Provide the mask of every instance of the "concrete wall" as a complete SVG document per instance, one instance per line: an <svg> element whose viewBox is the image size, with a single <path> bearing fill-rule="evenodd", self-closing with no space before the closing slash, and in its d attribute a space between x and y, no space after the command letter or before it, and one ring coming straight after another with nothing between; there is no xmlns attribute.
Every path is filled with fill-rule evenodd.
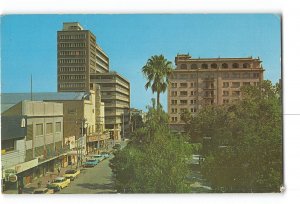
<svg viewBox="0 0 300 204"><path fill-rule="evenodd" d="M16 146L15 150L11 152L7 152L6 154L2 154L1 157L1 162L4 169L11 167L17 164L25 162L25 139L20 139L22 140L16 140L15 142Z"/></svg>

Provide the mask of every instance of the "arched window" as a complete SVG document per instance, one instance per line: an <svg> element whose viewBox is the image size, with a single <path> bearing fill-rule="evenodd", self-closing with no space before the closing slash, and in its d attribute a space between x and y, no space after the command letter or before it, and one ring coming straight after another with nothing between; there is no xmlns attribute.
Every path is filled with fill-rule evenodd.
<svg viewBox="0 0 300 204"><path fill-rule="evenodd" d="M187 65L185 64L181 64L180 69L187 69Z"/></svg>
<svg viewBox="0 0 300 204"><path fill-rule="evenodd" d="M216 63L212 63L214 64L211 64L211 68L216 69L218 68L216 67L218 67Z"/></svg>
<svg viewBox="0 0 300 204"><path fill-rule="evenodd" d="M192 64L191 67L191 69L197 69L197 67L198 69L197 64Z"/></svg>
<svg viewBox="0 0 300 204"><path fill-rule="evenodd" d="M222 68L227 69L228 68L228 64L227 63L223 63L222 66Z"/></svg>
<svg viewBox="0 0 300 204"><path fill-rule="evenodd" d="M202 64L201 67L203 69L208 69L208 65L206 64Z"/></svg>
<svg viewBox="0 0 300 204"><path fill-rule="evenodd" d="M250 68L250 67L249 63L244 63L243 66L243 68Z"/></svg>
<svg viewBox="0 0 300 204"><path fill-rule="evenodd" d="M239 68L239 64L237 63L233 63L232 68Z"/></svg>

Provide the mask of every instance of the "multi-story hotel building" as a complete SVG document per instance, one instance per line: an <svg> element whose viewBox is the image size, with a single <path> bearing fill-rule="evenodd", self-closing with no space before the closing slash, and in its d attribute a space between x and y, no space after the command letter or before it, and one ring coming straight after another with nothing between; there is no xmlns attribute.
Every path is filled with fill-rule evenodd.
<svg viewBox="0 0 300 204"><path fill-rule="evenodd" d="M101 73L108 72L109 68L109 58L96 42L96 37L93 33L88 30L84 30L80 24L76 22L69 23L63 23L63 30L57 32L57 82L57 88L59 92L79 91L90 91L90 73Z"/></svg>
<svg viewBox="0 0 300 204"><path fill-rule="evenodd" d="M101 101L105 103L105 128L110 130L114 139L119 140L121 137L122 130L128 126L129 121L130 99L130 82L117 73L109 70L109 58L96 42L96 36L88 30L84 30L80 24L76 22L71 22L69 23L64 23L62 31L58 31L57 36L57 68L58 66L57 75L58 86L57 88L59 92L66 92L83 91L88 92L97 89L96 83L100 85ZM102 116L95 116L98 118Z"/></svg>
<svg viewBox="0 0 300 204"><path fill-rule="evenodd" d="M188 111L194 114L203 106L211 104L222 105L240 99L241 95L240 88L244 85L256 85L263 80L263 72L264 70L261 63L262 61L258 58L246 57L248 58L192 58L187 54L178 54L175 58L176 67L172 74L169 76L168 97L168 111L170 119L170 126L175 131L183 131L184 122L180 118L181 113Z"/></svg>

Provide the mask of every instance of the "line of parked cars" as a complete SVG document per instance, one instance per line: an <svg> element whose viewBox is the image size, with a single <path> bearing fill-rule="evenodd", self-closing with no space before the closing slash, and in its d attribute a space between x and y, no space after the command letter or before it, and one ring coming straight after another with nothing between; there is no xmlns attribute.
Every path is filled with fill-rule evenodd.
<svg viewBox="0 0 300 204"><path fill-rule="evenodd" d="M110 153L106 152L103 152L98 155L93 155L89 157L91 158L87 159L87 161L83 163L83 167L87 168L89 167L93 167L97 165L99 163L105 159L110 157Z"/></svg>
<svg viewBox="0 0 300 204"><path fill-rule="evenodd" d="M51 183L47 184L46 188L38 188L33 191L33 194L51 194L61 190L62 189L69 186L71 182L75 180L75 178L77 178L80 173L80 170L74 169L70 169L65 171L64 175L60 177L56 177ZM102 152L101 154L95 155L90 156L88 160L87 161L83 163L83 167L93 167L105 159L110 157L110 153L108 152Z"/></svg>

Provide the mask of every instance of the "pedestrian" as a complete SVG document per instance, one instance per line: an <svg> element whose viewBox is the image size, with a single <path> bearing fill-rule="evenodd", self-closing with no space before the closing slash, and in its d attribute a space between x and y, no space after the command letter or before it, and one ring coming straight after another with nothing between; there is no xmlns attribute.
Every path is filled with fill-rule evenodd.
<svg viewBox="0 0 300 204"><path fill-rule="evenodd" d="M50 185L51 181L50 183L50 180L48 180L47 185Z"/></svg>
<svg viewBox="0 0 300 204"><path fill-rule="evenodd" d="M59 176L60 174L60 169L61 171L60 167L57 168L58 174Z"/></svg>

